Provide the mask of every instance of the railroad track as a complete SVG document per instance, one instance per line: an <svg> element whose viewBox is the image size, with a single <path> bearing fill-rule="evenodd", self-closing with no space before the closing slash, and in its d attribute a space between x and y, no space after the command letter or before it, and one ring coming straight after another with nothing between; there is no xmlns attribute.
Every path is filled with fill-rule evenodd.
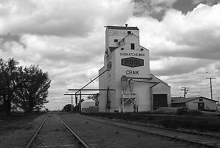
<svg viewBox="0 0 220 148"><path fill-rule="evenodd" d="M168 129L159 127L147 126L140 125L111 120L109 119L104 119L91 117L85 116L80 116L87 119L96 121L104 123L113 125L124 128L140 132L145 134L149 134L162 137L168 138L172 140L184 142L202 147L216 148L220 148L220 137L218 136L202 133L193 132L181 130Z"/></svg>
<svg viewBox="0 0 220 148"><path fill-rule="evenodd" d="M26 148L36 148L40 147L43 148L57 147L61 147L70 148L68 147L75 148L89 148L89 147L73 130L59 117L55 115L48 115L41 123L39 127L31 138L30 140L25 147ZM59 139L52 139L54 138L56 134L60 137L57 138ZM54 132L56 133L55 134L51 134L47 132ZM54 118L55 119L50 119L50 118ZM56 132L60 132L57 134ZM47 136L47 138L43 138ZM56 123L56 126L53 126L55 125ZM56 121L57 123L54 122ZM50 123L53 123L53 125L52 124ZM49 125L44 125L47 124ZM66 140L68 139L69 141Z"/></svg>

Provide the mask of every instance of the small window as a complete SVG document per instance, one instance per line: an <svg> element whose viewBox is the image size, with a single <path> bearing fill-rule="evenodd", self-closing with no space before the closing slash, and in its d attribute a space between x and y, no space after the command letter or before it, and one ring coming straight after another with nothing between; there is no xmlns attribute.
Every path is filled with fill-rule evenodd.
<svg viewBox="0 0 220 148"><path fill-rule="evenodd" d="M121 48L121 50L124 50L124 48Z"/></svg>
<svg viewBox="0 0 220 148"><path fill-rule="evenodd" d="M203 101L203 99L199 99L199 101Z"/></svg>
<svg viewBox="0 0 220 148"><path fill-rule="evenodd" d="M118 42L118 39L114 39L114 42Z"/></svg>
<svg viewBox="0 0 220 148"><path fill-rule="evenodd" d="M127 31L127 34L131 34L131 31Z"/></svg>
<svg viewBox="0 0 220 148"><path fill-rule="evenodd" d="M131 43L131 49L135 49L135 44L133 43Z"/></svg>

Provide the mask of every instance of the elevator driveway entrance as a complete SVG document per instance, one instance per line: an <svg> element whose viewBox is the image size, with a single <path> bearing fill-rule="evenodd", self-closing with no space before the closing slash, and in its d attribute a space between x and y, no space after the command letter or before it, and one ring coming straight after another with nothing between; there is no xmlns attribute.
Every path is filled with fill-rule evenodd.
<svg viewBox="0 0 220 148"><path fill-rule="evenodd" d="M167 96L167 94L153 94L153 108L155 109L161 107L168 107Z"/></svg>

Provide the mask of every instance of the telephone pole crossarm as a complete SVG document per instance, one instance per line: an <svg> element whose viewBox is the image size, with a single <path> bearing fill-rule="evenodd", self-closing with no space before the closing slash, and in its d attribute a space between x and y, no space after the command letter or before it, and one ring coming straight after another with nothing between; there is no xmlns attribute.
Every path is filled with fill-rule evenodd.
<svg viewBox="0 0 220 148"><path fill-rule="evenodd" d="M187 87L182 87L181 92L182 90L184 94L184 98L185 98L189 88Z"/></svg>

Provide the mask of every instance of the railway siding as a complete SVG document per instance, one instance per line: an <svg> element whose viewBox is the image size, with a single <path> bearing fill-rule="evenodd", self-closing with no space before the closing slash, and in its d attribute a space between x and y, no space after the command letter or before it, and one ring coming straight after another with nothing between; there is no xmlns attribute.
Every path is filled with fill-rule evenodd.
<svg viewBox="0 0 220 148"><path fill-rule="evenodd" d="M38 134L36 139L34 142L33 147L38 148L49 147L67 147L65 148L83 147L83 143L88 144L87 148L101 148L105 147L118 148L153 148L157 147L168 148L199 148L212 147L216 148L220 147L219 141L219 137L202 135L198 133L191 135L190 132L184 132L172 130L165 130L162 128L149 127L141 125L133 124L134 123L119 122L119 120L106 119L94 117L71 113L52 113L50 114L45 114L36 118L34 122L28 123L28 124L32 125L32 128L25 130L17 130L10 133L3 133L4 136L0 135L0 147L15 148L20 148L24 147L24 143L27 144L34 132L43 120L49 115L42 128ZM73 137L71 133L68 129L72 129L75 134L82 140L79 142ZM67 125L69 127L65 127L63 124ZM7 141L3 138L8 138Z"/></svg>
<svg viewBox="0 0 220 148"><path fill-rule="evenodd" d="M200 147L202 146L197 146L193 144L184 142L177 142L176 139L169 139L165 137L152 135L153 134L147 134L143 132L138 131L120 127L121 126L115 126L110 123L114 121L109 121L109 123L106 123L106 121L101 122L92 117L86 118L82 118L85 116L73 114L64 114L60 116L78 135L88 143L90 147L97 148L109 147L118 148L118 147L123 148L137 148L135 147L142 148L153 148L157 147L168 148L195 148Z"/></svg>
<svg viewBox="0 0 220 148"><path fill-rule="evenodd" d="M37 148L48 147L50 148L55 147L59 148L63 147L67 148L71 147L78 147L78 145L74 138L71 134L66 128L60 120L56 114L50 114L40 130L32 146L32 147Z"/></svg>

